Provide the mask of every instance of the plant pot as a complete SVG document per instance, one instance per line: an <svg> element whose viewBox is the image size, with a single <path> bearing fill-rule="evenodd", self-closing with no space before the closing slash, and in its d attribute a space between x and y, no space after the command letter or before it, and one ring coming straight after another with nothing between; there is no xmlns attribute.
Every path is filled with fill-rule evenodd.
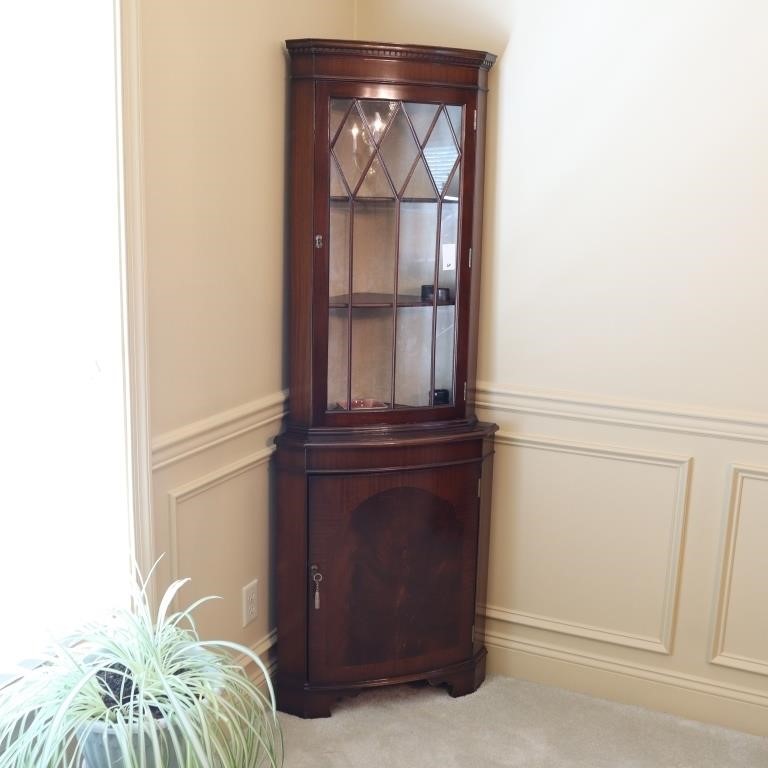
<svg viewBox="0 0 768 768"><path fill-rule="evenodd" d="M126 763L123 759L118 737L112 724L96 721L88 726L78 735L86 762L86 768L134 768L133 763ZM168 731L168 720L158 719L151 725L159 731L157 738L160 745L162 759L159 764L155 763L151 735L145 734L144 753L147 768L180 768L180 764L175 755L173 740ZM140 725L131 727L131 740L135 755L139 755L140 743ZM183 743L182 737L177 732L177 738Z"/></svg>
<svg viewBox="0 0 768 768"><path fill-rule="evenodd" d="M129 730L133 757L130 761L126 762L123 758L116 726L112 723L101 720L95 720L82 728L78 735L86 762L85 768L133 768L140 765L141 746L140 731L145 728L144 743L144 757L146 768L180 768L184 761L176 755L173 735L182 747L185 743L182 726L176 727L175 734L171 734L169 720L163 717L153 718L147 717L144 722L129 726ZM205 676L209 679L216 679L220 677L214 665L207 660L215 658L210 653L204 650L193 648L188 651L188 658L205 661ZM159 764L155 761L152 740L152 731L156 731L161 757ZM222 687L218 685L214 689L216 694L221 693Z"/></svg>

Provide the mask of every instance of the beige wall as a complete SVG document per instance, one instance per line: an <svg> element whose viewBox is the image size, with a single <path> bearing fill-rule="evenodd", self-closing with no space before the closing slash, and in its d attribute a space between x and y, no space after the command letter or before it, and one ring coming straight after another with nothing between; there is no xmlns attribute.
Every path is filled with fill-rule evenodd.
<svg viewBox="0 0 768 768"><path fill-rule="evenodd" d="M487 641L491 669L768 734L768 580L764 578L764 554L768 549L768 360L764 338L768 311L768 142L768 51L763 42L768 6L760 2L623 2L548 0L433 0L381 3L359 0L358 37L481 48L501 55L491 77L478 400L481 416L500 424L495 471Z"/></svg>
<svg viewBox="0 0 768 768"><path fill-rule="evenodd" d="M241 642L266 653L274 642L274 614L271 597L270 469L271 440L279 430L285 402L284 321L284 222L286 135L286 65L282 41L295 36L352 37L353 0L279 3L187 0L156 0L139 4L145 234L148 288L151 424L153 452L153 519L154 551L166 554L161 571L162 582L173 576L193 577L182 596L186 601L205 594L219 594L225 599L200 609L201 632ZM245 629L241 621L241 587L259 578L259 619Z"/></svg>
<svg viewBox="0 0 768 768"><path fill-rule="evenodd" d="M283 314L286 76L283 40L291 37L352 35L353 1L264 3L158 0L141 5L144 160L150 315L150 375L153 434L159 435L279 390L285 384L282 339Z"/></svg>
<svg viewBox="0 0 768 768"><path fill-rule="evenodd" d="M768 360L764 351L768 174L766 58L761 38L768 11L760 2L567 2L563 0L463 0L294 2L289 5L160 1L140 5L144 193L148 271L155 550L167 553L162 576L193 576L187 597L217 592L226 600L201 612L203 630L267 651L275 641L270 599L270 439L279 431L283 410L285 64L281 44L286 37L349 37L481 48L501 55L491 77L478 400L482 417L499 423L487 636L491 669L767 733L768 651L762 553L768 550ZM245 630L240 625L240 587L255 577L260 581L260 618Z"/></svg>

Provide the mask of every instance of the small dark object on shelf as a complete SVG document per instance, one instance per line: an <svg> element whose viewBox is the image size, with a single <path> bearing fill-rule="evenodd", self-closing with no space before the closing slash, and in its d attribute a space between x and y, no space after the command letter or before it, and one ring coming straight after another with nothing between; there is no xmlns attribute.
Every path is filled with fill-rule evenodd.
<svg viewBox="0 0 768 768"><path fill-rule="evenodd" d="M434 405L449 405L449 389L435 389L433 393L433 401Z"/></svg>
<svg viewBox="0 0 768 768"><path fill-rule="evenodd" d="M431 284L425 284L421 286L421 299L427 301L432 301L434 297L434 286ZM450 299L450 289L438 287L437 292L437 296L438 302L448 302Z"/></svg>

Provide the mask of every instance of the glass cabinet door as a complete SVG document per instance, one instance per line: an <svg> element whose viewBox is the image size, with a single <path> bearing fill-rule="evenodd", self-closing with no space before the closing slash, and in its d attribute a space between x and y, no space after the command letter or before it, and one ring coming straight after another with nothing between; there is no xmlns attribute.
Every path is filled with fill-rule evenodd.
<svg viewBox="0 0 768 768"><path fill-rule="evenodd" d="M457 105L389 100L335 98L329 104L330 196L329 200L328 411L449 407L455 404L456 306L462 158L461 147L463 108Z"/></svg>

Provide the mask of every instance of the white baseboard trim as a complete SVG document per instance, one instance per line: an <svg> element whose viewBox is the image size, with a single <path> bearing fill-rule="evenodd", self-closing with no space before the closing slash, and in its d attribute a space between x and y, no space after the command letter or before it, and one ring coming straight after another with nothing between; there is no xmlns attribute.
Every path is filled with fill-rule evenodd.
<svg viewBox="0 0 768 768"><path fill-rule="evenodd" d="M683 673L572 650L538 641L514 638L499 632L487 631L483 638L489 654L489 671L493 674L522 678L632 705L674 714L681 717L707 722L768 737L768 692Z"/></svg>
<svg viewBox="0 0 768 768"><path fill-rule="evenodd" d="M731 439L745 442L768 443L768 415L682 408L666 404L615 400L600 400L569 393L556 393L506 389L496 384L480 381L470 396L479 410L519 413L670 432L675 432L722 439Z"/></svg>
<svg viewBox="0 0 768 768"><path fill-rule="evenodd" d="M673 672L645 665L622 661L599 655L578 652L538 641L522 640L492 631L485 631L484 642L490 648L506 649L526 654L533 655L638 679L648 682L656 683L758 706L768 708L768 692L723 683L679 672Z"/></svg>
<svg viewBox="0 0 768 768"><path fill-rule="evenodd" d="M227 410L160 435L152 441L152 469L158 470L252 431L271 424L277 425L286 415L287 391L283 390L231 409Z"/></svg>
<svg viewBox="0 0 768 768"><path fill-rule="evenodd" d="M273 679L276 670L277 660L274 651L277 641L277 629L275 628L249 648L251 651L260 657L267 669L270 679ZM255 681L260 685L265 683L263 672L248 655L242 654L236 659L236 663L244 668L249 678Z"/></svg>

